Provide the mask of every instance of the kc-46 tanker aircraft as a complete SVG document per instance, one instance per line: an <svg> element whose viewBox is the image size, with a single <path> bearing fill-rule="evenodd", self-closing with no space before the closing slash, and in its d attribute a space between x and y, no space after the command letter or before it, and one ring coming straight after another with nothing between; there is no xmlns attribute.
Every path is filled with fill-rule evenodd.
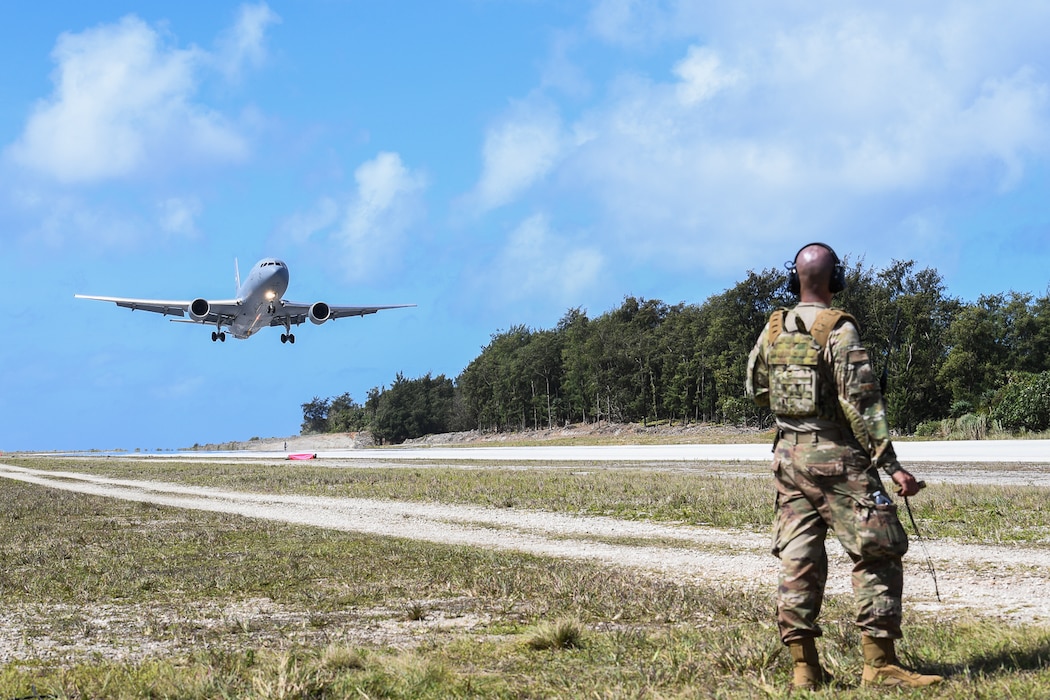
<svg viewBox="0 0 1050 700"><path fill-rule="evenodd" d="M225 342L227 328L237 339L246 339L262 328L270 326L283 326L285 330L281 335L281 343L295 343L295 337L291 332L291 326L300 324L307 320L319 325L331 319L353 316L361 316L387 309L413 307L414 304L367 306L333 306L320 301L309 304L291 302L282 298L289 284L289 270L284 262L274 258L265 258L254 265L243 284L235 263L237 291L235 299L211 300L201 298L185 301L124 298L103 296L73 295L77 298L112 302L121 307L181 317L172 321L213 325L212 341Z"/></svg>

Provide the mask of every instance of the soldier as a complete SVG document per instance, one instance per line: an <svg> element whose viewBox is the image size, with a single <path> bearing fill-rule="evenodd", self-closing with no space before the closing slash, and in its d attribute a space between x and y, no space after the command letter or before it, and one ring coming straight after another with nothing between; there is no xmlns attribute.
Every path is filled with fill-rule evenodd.
<svg viewBox="0 0 1050 700"><path fill-rule="evenodd" d="M845 288L845 269L834 251L823 243L812 243L800 249L789 269L789 288L801 298L797 307L775 311L749 355L746 390L757 404L771 408L778 428L773 464L776 492L773 552L781 561L777 599L779 632L794 661L793 687L814 689L831 681L819 661L815 641L822 633L817 623L827 576L826 534L830 526L854 563L852 581L858 608L856 623L860 628L864 659L863 684L919 687L941 682L941 676L918 674L901 667L893 646L901 634L902 557L909 545L894 504L884 490L877 469L882 467L904 497L915 495L921 486L899 463L890 440L883 399L852 315L830 308L833 294Z"/></svg>

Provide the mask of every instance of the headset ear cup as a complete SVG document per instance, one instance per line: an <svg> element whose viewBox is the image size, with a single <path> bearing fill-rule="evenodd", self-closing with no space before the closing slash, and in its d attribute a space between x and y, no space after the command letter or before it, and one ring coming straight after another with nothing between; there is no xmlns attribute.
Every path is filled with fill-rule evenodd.
<svg viewBox="0 0 1050 700"><path fill-rule="evenodd" d="M829 289L833 294L844 290L846 286L845 273L845 268L841 263L837 263L829 285Z"/></svg>
<svg viewBox="0 0 1050 700"><path fill-rule="evenodd" d="M788 283L788 288L789 292L795 295L800 295L800 279L794 266L789 270Z"/></svg>

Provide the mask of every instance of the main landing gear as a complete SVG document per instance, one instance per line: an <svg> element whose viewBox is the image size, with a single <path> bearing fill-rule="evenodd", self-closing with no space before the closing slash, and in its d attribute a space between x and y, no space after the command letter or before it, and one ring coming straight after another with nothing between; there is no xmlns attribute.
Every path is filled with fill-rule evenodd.
<svg viewBox="0 0 1050 700"><path fill-rule="evenodd" d="M290 343L295 344L295 338L294 334L290 333L281 333L281 343Z"/></svg>
<svg viewBox="0 0 1050 700"><path fill-rule="evenodd" d="M211 339L214 343L216 341L225 342L226 338L225 332L220 331L216 332L211 332Z"/></svg>

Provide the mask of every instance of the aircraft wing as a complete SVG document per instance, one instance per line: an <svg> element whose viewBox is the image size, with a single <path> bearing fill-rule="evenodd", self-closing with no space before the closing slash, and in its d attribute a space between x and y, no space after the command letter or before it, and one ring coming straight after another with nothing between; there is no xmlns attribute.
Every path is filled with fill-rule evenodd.
<svg viewBox="0 0 1050 700"><path fill-rule="evenodd" d="M271 326L284 326L286 322L293 325L298 325L310 319L310 309L315 305L286 301L282 301L279 309L275 312L270 323ZM325 305L329 313L325 320L329 320L353 316L362 316L372 314L381 310L412 307L416 304L399 304L397 305L353 306L333 306Z"/></svg>
<svg viewBox="0 0 1050 700"><path fill-rule="evenodd" d="M187 317L193 300L164 300L95 296L75 294L75 298L103 301L114 303L120 307L157 313L167 316ZM230 322L237 313L238 307L238 300L220 300L218 301L208 301L209 313L203 318L199 320L195 318L188 319L184 322L211 324L221 321L225 323Z"/></svg>

